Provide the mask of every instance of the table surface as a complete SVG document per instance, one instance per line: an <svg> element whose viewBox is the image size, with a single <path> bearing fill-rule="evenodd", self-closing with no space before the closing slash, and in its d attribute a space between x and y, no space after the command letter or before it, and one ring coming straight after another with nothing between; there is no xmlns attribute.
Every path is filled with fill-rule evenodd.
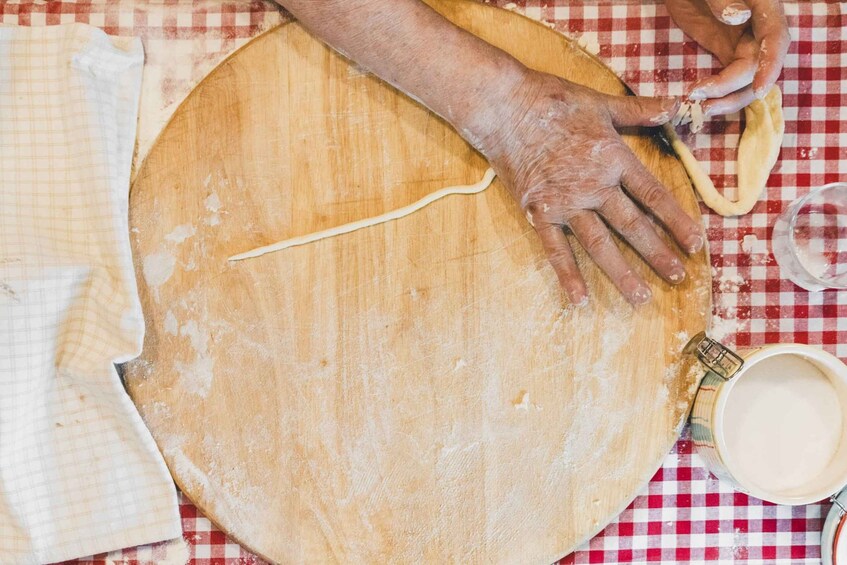
<svg viewBox="0 0 847 565"><path fill-rule="evenodd" d="M712 334L726 344L741 348L779 342L814 343L847 360L847 291L808 293L781 278L768 244L774 219L787 204L813 187L847 178L847 4L832 1L785 2L793 40L782 77L786 131L780 158L768 182L767 196L747 216L725 220L703 208L713 267L714 316ZM825 502L799 507L775 506L735 492L709 475L695 451L686 430L642 494L600 534L562 563L688 562L692 561L818 563L820 558L819 535L829 504ZM542 21L573 38L592 33L601 47L599 55L640 95L680 94L698 78L712 74L718 67L712 57L685 36L671 21L662 2L651 0L533 0L510 2L498 0L494 3ZM150 55L153 41L161 44L200 37L213 41L207 49L233 49L280 19L273 4L259 0L230 2L175 0L139 8L140 2L7 0L0 4L0 24L46 25L80 21L102 26L110 33L142 36ZM154 563L190 557L192 563L262 563L214 527L186 498L180 497L185 539L78 560L73 563ZM700 134L683 136L719 187L734 187L735 160L740 128L738 116L709 121ZM184 86L197 78L171 67L157 82L171 107L176 104L172 94L175 84Z"/></svg>

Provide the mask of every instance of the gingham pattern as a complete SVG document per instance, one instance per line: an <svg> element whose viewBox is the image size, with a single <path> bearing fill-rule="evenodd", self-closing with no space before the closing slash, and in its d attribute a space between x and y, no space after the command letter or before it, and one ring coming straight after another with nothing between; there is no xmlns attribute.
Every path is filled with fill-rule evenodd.
<svg viewBox="0 0 847 565"><path fill-rule="evenodd" d="M82 22L102 28L110 35L141 37L144 43L145 59L136 162L143 160L161 130L190 90L222 60L256 36L288 18L274 4L257 0L220 1L216 0L88 0L68 1L0 0L0 23L37 26Z"/></svg>
<svg viewBox="0 0 847 565"><path fill-rule="evenodd" d="M847 178L847 30L847 5L834 1L786 2L793 41L782 80L787 131L779 163L769 181L767 198L741 219L724 219L704 209L714 269L715 335L731 346L745 347L777 342L815 343L847 359L847 293L830 291L811 295L782 280L769 249L770 227L785 205L814 186ZM819 559L819 534L828 503L792 508L765 504L735 493L708 476L685 433L642 495L600 535L564 561L568 563L616 563L720 560L748 563L816 563ZM680 94L699 77L713 73L717 66L711 57L683 35L670 20L662 3L655 0L549 0L497 1L569 35L595 34L601 47L600 56L640 94ZM739 122L736 117L711 121L695 138L684 136L719 188L733 186ZM182 500L184 535L198 564L254 560L196 515L192 505ZM53 1L50 10L62 12L57 6L73 5L80 18L109 11L101 4L77 4ZM225 35L236 32L232 26L207 22L205 32ZM133 549L122 554L130 562L144 561L147 549L136 554ZM251 4L248 10L267 15L271 4ZM43 4L32 4L29 13L47 11ZM138 34L156 33L152 26L144 25ZM136 31L130 23L121 33Z"/></svg>
<svg viewBox="0 0 847 565"><path fill-rule="evenodd" d="M179 535L176 490L152 438L122 385L114 365L135 358L141 351L144 327L130 249L127 217L130 167L135 139L143 57L140 41L130 38L112 39L95 27L78 24L61 27L0 27L0 317L0 563L38 564L134 544L154 542Z"/></svg>

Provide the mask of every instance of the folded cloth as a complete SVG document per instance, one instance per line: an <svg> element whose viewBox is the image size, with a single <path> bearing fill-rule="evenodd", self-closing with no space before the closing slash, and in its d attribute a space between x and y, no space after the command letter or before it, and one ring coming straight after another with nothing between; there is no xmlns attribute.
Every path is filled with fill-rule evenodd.
<svg viewBox="0 0 847 565"><path fill-rule="evenodd" d="M140 353L144 329L131 257L128 224L129 176L134 145L143 58L142 44L137 39L111 37L96 28L81 24L44 27L0 27L0 563L45 563L173 538L182 535L175 488L154 442L123 387L114 365L134 358Z"/></svg>

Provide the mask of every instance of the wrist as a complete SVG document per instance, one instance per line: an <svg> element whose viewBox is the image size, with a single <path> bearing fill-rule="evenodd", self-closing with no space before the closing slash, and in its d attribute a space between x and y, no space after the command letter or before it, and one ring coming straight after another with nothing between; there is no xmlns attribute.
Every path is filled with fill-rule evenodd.
<svg viewBox="0 0 847 565"><path fill-rule="evenodd" d="M453 124L463 137L476 149L489 158L505 132L509 131L514 124L518 123L528 107L528 102L534 95L531 76L534 72L510 57L509 60L493 62L491 69L482 72L483 80L475 76L476 87L466 101L466 111L463 116L458 116Z"/></svg>

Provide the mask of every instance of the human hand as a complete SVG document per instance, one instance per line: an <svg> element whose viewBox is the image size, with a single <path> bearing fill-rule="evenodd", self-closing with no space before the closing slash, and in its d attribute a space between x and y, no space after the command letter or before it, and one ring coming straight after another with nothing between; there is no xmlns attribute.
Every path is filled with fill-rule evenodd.
<svg viewBox="0 0 847 565"><path fill-rule="evenodd" d="M668 11L676 24L699 44L717 57L725 68L718 74L696 82L688 98L694 100L705 100L702 106L705 115L710 116L736 112L757 99L762 99L772 87L780 74L790 41L787 23L780 0L666 0Z"/></svg>
<svg viewBox="0 0 847 565"><path fill-rule="evenodd" d="M659 126L673 117L679 105L679 100L609 96L545 73L529 71L515 99L502 110L503 120L493 132L479 141L479 147L534 226L561 284L573 304L584 304L589 297L564 230L570 230L589 255L608 276L628 301L637 305L649 301L652 293L642 278L626 261L611 235L610 227L618 232L664 279L673 284L682 282L686 274L681 261L658 234L647 217L631 198L636 200L657 217L686 252L697 252L703 245L702 228L684 212L675 199L643 165L622 140L615 128L625 126Z"/></svg>

